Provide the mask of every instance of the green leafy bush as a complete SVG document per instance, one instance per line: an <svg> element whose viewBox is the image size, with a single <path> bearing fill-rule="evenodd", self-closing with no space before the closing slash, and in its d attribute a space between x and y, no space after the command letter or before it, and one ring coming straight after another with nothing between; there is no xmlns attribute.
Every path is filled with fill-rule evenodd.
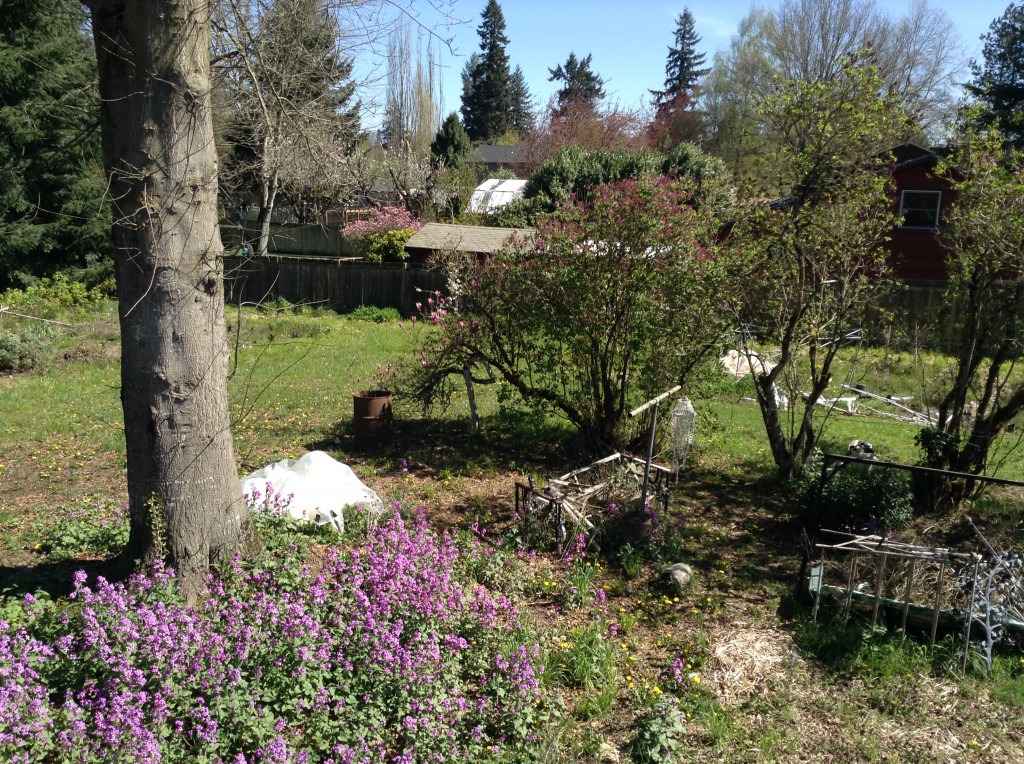
<svg viewBox="0 0 1024 764"><path fill-rule="evenodd" d="M369 305L361 305L347 315L349 319L370 322L379 324L396 322L401 320L401 315L397 309L389 307L385 308Z"/></svg>
<svg viewBox="0 0 1024 764"><path fill-rule="evenodd" d="M799 514L802 520L812 526L843 530L870 530L897 529L904 526L913 518L915 505L911 482L907 474L901 471L877 467L866 468L860 465L847 465L827 480L818 496L823 461L819 453L805 469L799 493Z"/></svg>
<svg viewBox="0 0 1024 764"><path fill-rule="evenodd" d="M371 234L369 238L369 246L364 259L373 262L395 262L407 259L408 255L404 246L416 231L412 229L400 229L398 230L389 230Z"/></svg>
<svg viewBox="0 0 1024 764"><path fill-rule="evenodd" d="M406 259L405 243L423 224L406 209L398 206L388 206L373 210L368 219L360 220L346 226L343 230L346 239L350 241L353 251L369 261L376 262L398 261Z"/></svg>
<svg viewBox="0 0 1024 764"><path fill-rule="evenodd" d="M14 332L0 331L0 371L22 371L34 368L42 364L46 357L52 332L43 326L22 332Z"/></svg>
<svg viewBox="0 0 1024 764"><path fill-rule="evenodd" d="M685 743L686 730L684 713L677 699L670 695L665 695L655 703L649 712L637 720L637 733L630 746L631 760L640 764L672 764L682 760Z"/></svg>
<svg viewBox="0 0 1024 764"><path fill-rule="evenodd" d="M35 317L52 319L80 315L92 308L105 298L105 285L90 290L83 282L69 280L64 274L58 274L51 278L42 278L35 285L20 289L11 289L0 295L0 304L9 307L12 311L29 314Z"/></svg>
<svg viewBox="0 0 1024 764"><path fill-rule="evenodd" d="M259 306L260 311L266 313L274 313L295 312L296 306L284 297L278 296L274 298L263 302Z"/></svg>

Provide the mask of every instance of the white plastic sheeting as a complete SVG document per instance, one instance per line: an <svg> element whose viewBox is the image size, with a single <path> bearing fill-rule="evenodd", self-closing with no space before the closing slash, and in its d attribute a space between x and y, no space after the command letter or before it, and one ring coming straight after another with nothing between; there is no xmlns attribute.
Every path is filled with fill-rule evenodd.
<svg viewBox="0 0 1024 764"><path fill-rule="evenodd" d="M775 367L775 363L764 359L756 353L749 353L730 348L719 360L726 373L735 378L740 379L752 373L760 375L766 375Z"/></svg>
<svg viewBox="0 0 1024 764"><path fill-rule="evenodd" d="M357 507L362 511L381 514L385 507L379 496L359 479L349 467L321 451L311 451L297 460L285 459L262 468L242 480L243 493L257 512L267 507L267 496L281 497L271 505L282 506L292 518L321 525L331 525L339 534L344 532L344 508Z"/></svg>
<svg viewBox="0 0 1024 764"><path fill-rule="evenodd" d="M480 184L472 194L469 204L469 210L476 213L491 213L513 201L522 197L528 180L512 180L490 179Z"/></svg>

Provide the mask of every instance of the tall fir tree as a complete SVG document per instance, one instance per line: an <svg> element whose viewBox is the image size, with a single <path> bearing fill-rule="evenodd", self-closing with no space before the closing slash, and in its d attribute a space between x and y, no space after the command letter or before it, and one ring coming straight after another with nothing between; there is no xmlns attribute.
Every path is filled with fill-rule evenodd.
<svg viewBox="0 0 1024 764"><path fill-rule="evenodd" d="M560 64L554 69L549 69L549 81L560 81L562 85L557 94L559 110L574 106L585 105L593 109L605 95L603 79L591 70L592 54L578 60L574 52L570 52L569 56L564 64Z"/></svg>
<svg viewBox="0 0 1024 764"><path fill-rule="evenodd" d="M496 0L489 0L482 14L482 21L477 30L480 38L480 53L471 57L463 72L463 88L462 109L463 123L472 141L492 141L515 127L514 118L516 110L514 82L506 50L509 40L505 33L505 20L500 6Z"/></svg>
<svg viewBox="0 0 1024 764"><path fill-rule="evenodd" d="M99 109L95 59L89 39L82 33L84 18L80 6L68 0L7 0L0 16L0 288L19 286L58 271L92 268L96 278L101 264L111 264L110 214L106 199L96 118Z"/></svg>
<svg viewBox="0 0 1024 764"><path fill-rule="evenodd" d="M655 107L675 101L681 96L688 96L693 90L700 78L710 70L703 67L705 63L705 54L697 52L697 46L701 41L701 37L696 34L694 17L687 7L676 18L675 46L669 46L666 67L666 76L664 90L653 92Z"/></svg>
<svg viewBox="0 0 1024 764"><path fill-rule="evenodd" d="M1024 148L1024 3L1012 3L1001 16L993 21L988 32L982 38L984 63L972 65L974 80L966 88L986 106L981 120L987 124L998 121L1008 143L1017 148Z"/></svg>
<svg viewBox="0 0 1024 764"><path fill-rule="evenodd" d="M517 66L512 76L512 128L520 137L528 135L533 131L534 121L532 103L532 97L530 93L521 67Z"/></svg>

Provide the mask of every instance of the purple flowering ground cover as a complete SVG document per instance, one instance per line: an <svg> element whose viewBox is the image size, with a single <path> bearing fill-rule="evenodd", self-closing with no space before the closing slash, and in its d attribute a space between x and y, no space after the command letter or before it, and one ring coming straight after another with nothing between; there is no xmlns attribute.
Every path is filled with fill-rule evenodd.
<svg viewBox="0 0 1024 764"><path fill-rule="evenodd" d="M49 604L27 596L20 616L0 623L0 760L7 762L330 762L527 761L534 758L539 724L548 710L541 694L539 651L510 599L459 574L476 548L460 549L447 534L434 534L424 521L406 522L397 514L350 551L331 549L315 571L307 570L289 554L270 555L254 566L236 562L209 582L209 595L201 606L187 609L177 596L173 572L158 568L117 585L78 573L71 599Z"/></svg>

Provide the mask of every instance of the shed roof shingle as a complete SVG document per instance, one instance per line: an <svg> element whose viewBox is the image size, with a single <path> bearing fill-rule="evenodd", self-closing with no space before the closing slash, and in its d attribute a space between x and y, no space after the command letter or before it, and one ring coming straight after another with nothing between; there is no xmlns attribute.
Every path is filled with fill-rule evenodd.
<svg viewBox="0 0 1024 764"><path fill-rule="evenodd" d="M513 236L521 240L532 237L535 229L520 229L428 223L413 235L406 244L406 249L420 249L440 251L456 251L473 253L492 254L503 249Z"/></svg>

